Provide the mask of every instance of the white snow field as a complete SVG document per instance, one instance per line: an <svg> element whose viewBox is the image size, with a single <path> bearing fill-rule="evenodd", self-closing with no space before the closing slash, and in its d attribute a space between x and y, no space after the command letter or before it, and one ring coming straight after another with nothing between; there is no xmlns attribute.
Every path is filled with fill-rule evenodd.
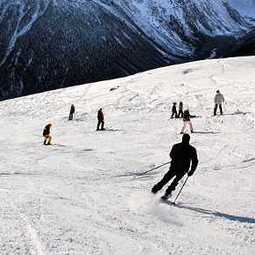
<svg viewBox="0 0 255 255"><path fill-rule="evenodd" d="M0 254L76 254L96 255L103 254L129 255L210 254L255 255L255 61L255 57L231 59L210 60L163 68L121 79L74 87L1 102L0 107L1 142L0 153ZM150 191L153 185L160 180L168 169L168 165L143 175L146 170L169 161L169 151L172 145L181 140L180 130L182 126L182 120L169 120L171 106L174 101L183 101L185 106L189 108L191 113L201 117L192 119L196 133L191 135L191 144L197 148L200 162L197 171L189 180L178 200L177 207L158 202L164 190L153 196ZM226 98L225 115L212 117L213 107L213 99L216 89L220 89ZM53 146L42 146L42 129L50 121L53 125ZM96 115L99 107L103 107L107 128L112 129L104 132L96 132ZM77 113L74 121L67 121L69 110L72 103L76 106ZM174 199L182 183L174 193Z"/></svg>

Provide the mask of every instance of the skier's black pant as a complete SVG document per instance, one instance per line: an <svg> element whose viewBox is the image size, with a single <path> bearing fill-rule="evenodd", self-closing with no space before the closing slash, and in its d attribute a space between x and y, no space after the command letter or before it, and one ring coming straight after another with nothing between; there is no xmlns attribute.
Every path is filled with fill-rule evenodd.
<svg viewBox="0 0 255 255"><path fill-rule="evenodd" d="M221 116L223 114L222 105L223 104L215 104L214 113L214 115L216 115L218 107L219 106Z"/></svg>
<svg viewBox="0 0 255 255"><path fill-rule="evenodd" d="M177 118L178 116L177 111L172 111L171 119L172 118Z"/></svg>
<svg viewBox="0 0 255 255"><path fill-rule="evenodd" d="M71 113L69 115L69 120L73 120L73 115L75 114Z"/></svg>
<svg viewBox="0 0 255 255"><path fill-rule="evenodd" d="M98 131L100 128L100 124L101 126L101 130L104 130L104 121L100 120L98 120L97 129Z"/></svg>
<svg viewBox="0 0 255 255"><path fill-rule="evenodd" d="M181 109L178 114L178 118L183 118L183 111Z"/></svg>
<svg viewBox="0 0 255 255"><path fill-rule="evenodd" d="M175 190L175 189L178 184L178 183L183 177L186 173L187 172L178 172L172 169L170 169L164 176L162 180L155 185L154 186L152 189L152 192L155 193L162 189L173 177L175 177L171 184L170 185L166 190L165 195L167 195L171 194L171 192Z"/></svg>

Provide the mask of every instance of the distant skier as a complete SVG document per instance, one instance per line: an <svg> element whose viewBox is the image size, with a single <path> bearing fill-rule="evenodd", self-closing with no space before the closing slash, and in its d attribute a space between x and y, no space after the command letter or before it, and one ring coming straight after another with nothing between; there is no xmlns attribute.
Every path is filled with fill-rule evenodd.
<svg viewBox="0 0 255 255"><path fill-rule="evenodd" d="M182 138L182 142L174 145L171 150L170 154L170 158L172 159L170 167L168 172L164 176L160 182L153 186L151 192L155 194L160 190L173 178L174 179L170 185L166 190L164 195L160 198L163 200L167 200L171 195L172 191L174 191L179 182L187 172L188 176L192 176L195 171L197 167L198 163L197 153L195 148L189 144L190 140L190 136L188 134L184 134ZM189 167L191 163L191 168Z"/></svg>
<svg viewBox="0 0 255 255"><path fill-rule="evenodd" d="M176 107L176 103L174 101L172 108L171 120L173 118L177 118L178 116Z"/></svg>
<svg viewBox="0 0 255 255"><path fill-rule="evenodd" d="M98 121L97 126L97 130L96 128L97 132L99 130L105 130L104 125L104 114L102 110L102 108L100 108L97 115ZM100 127L101 125L101 129Z"/></svg>
<svg viewBox="0 0 255 255"><path fill-rule="evenodd" d="M75 111L75 107L72 103L70 110L69 116L69 120L73 120L73 118Z"/></svg>
<svg viewBox="0 0 255 255"><path fill-rule="evenodd" d="M218 107L219 107L221 116L223 114L222 105L225 101L223 94L222 95L218 89L216 92L216 94L214 98L215 107L214 108L214 116L216 115Z"/></svg>
<svg viewBox="0 0 255 255"><path fill-rule="evenodd" d="M188 109L184 111L183 116L183 120L184 124L182 130L181 129L181 134L183 134L187 126L188 124L191 132L191 133L195 132L193 130L193 126L190 119L191 117L191 116Z"/></svg>
<svg viewBox="0 0 255 255"><path fill-rule="evenodd" d="M179 102L179 109L178 114L178 118L183 118L183 102Z"/></svg>
<svg viewBox="0 0 255 255"><path fill-rule="evenodd" d="M52 124L50 123L46 125L43 131L44 143L44 145L51 145L52 143L51 144L52 136L50 134L50 130L52 126Z"/></svg>

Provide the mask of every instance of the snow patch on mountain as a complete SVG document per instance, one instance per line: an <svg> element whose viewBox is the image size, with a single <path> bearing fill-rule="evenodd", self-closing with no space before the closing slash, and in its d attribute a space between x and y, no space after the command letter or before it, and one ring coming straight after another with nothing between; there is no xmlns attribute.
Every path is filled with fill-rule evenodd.
<svg viewBox="0 0 255 255"><path fill-rule="evenodd" d="M192 54L193 46L184 40L183 39L183 34L186 36L191 38L195 28L200 32L210 36L233 35L238 37L246 30L249 22L239 16L238 11L241 10L238 5L231 5L231 2L227 2L222 0L209 1L205 0L197 1L185 1L181 0L175 1L170 1L166 0L160 1L153 0L143 1L129 1L125 0L121 2L113 0L109 2L101 0L96 2L104 2L104 6L107 6L113 10L117 6L123 11L140 27L156 41L159 42L171 52L178 55ZM255 8L255 4L250 3L250 8L251 10Z"/></svg>
<svg viewBox="0 0 255 255"><path fill-rule="evenodd" d="M10 11L15 13L17 15L15 23L11 25L11 32L8 44L6 45L6 49L5 54L0 62L0 66L4 64L7 59L12 51L15 47L17 40L21 37L27 34L31 29L35 22L43 16L49 5L49 1L37 1L30 3L26 1L21 1L10 0L6 1L2 1L0 4L1 15L0 18L0 24L3 19L6 13Z"/></svg>

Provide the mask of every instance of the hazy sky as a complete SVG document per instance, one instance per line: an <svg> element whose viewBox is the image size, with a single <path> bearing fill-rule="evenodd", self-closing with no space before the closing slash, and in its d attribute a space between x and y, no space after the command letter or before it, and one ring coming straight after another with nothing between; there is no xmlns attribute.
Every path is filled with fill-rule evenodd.
<svg viewBox="0 0 255 255"><path fill-rule="evenodd" d="M241 13L241 14L246 15L253 17L255 17L255 0L225 0L228 1L236 7Z"/></svg>

